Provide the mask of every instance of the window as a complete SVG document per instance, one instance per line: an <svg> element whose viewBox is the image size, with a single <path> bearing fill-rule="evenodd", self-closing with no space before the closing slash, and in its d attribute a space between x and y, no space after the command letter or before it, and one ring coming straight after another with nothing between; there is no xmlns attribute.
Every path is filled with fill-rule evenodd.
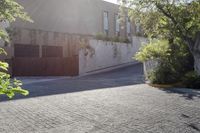
<svg viewBox="0 0 200 133"><path fill-rule="evenodd" d="M106 11L104 11L104 16L103 14L104 19L103 17L104 21L104 32L107 36L108 34L109 28L108 24L109 26L108 17L108 12Z"/></svg>
<svg viewBox="0 0 200 133"><path fill-rule="evenodd" d="M140 20L138 19L135 20L136 29L136 33L140 33Z"/></svg>
<svg viewBox="0 0 200 133"><path fill-rule="evenodd" d="M120 21L119 14L116 14L115 17L115 30L116 36L119 36L120 34Z"/></svg>
<svg viewBox="0 0 200 133"><path fill-rule="evenodd" d="M131 25L129 17L126 17L126 25L127 31L126 29L127 33L127 36L130 36L131 34Z"/></svg>

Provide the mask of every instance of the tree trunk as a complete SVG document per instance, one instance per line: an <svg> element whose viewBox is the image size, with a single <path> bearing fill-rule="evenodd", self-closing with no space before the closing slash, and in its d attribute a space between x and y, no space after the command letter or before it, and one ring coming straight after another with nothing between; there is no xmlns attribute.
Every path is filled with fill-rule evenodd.
<svg viewBox="0 0 200 133"><path fill-rule="evenodd" d="M194 62L195 60L194 64L195 66L194 65L195 70L198 74L199 76L200 74L200 56L194 55Z"/></svg>
<svg viewBox="0 0 200 133"><path fill-rule="evenodd" d="M194 57L194 62L195 60L194 64L195 66L194 67L197 73L200 75L200 31L197 35L194 47L193 48L193 52L192 53Z"/></svg>

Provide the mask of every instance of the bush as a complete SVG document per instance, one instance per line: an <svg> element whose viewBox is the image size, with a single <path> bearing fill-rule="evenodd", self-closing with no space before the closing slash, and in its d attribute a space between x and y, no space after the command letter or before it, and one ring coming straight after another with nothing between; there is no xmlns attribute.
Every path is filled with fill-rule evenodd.
<svg viewBox="0 0 200 133"><path fill-rule="evenodd" d="M130 39L127 38L126 37L124 42L127 43L131 43Z"/></svg>
<svg viewBox="0 0 200 133"><path fill-rule="evenodd" d="M109 37L102 33L97 33L95 37L95 39L99 40L108 41L117 42L126 43L130 43L130 40L127 38L117 36L111 37Z"/></svg>
<svg viewBox="0 0 200 133"><path fill-rule="evenodd" d="M111 40L111 41L116 42L120 42L120 37L118 36L114 36Z"/></svg>
<svg viewBox="0 0 200 133"><path fill-rule="evenodd" d="M21 88L22 84L22 82L18 80L15 79L13 80L12 81L9 74L7 74L8 68L8 64L6 62L0 61L0 95L6 95L10 98L13 98L17 92L18 93L24 95L28 95L29 93L28 91ZM0 48L0 54L5 54L7 53L3 50L5 49Z"/></svg>
<svg viewBox="0 0 200 133"><path fill-rule="evenodd" d="M186 73L182 79L183 86L184 84L185 86L185 87L189 88L200 89L200 76L196 73L198 72L193 71L189 71L191 72Z"/></svg>
<svg viewBox="0 0 200 133"><path fill-rule="evenodd" d="M137 52L135 57L136 59L137 60L143 62L150 60L154 60L168 58L166 57L170 55L171 48L170 50L168 41L164 40L151 40L149 44L143 45L142 46L139 50L139 52Z"/></svg>
<svg viewBox="0 0 200 133"><path fill-rule="evenodd" d="M163 64L159 64L156 68L149 72L148 73L147 77L150 81L151 83L156 84L167 84L178 83L176 82L180 81L180 74L176 71L173 70L173 66L172 66L169 64L164 63L166 64L161 63Z"/></svg>
<svg viewBox="0 0 200 133"><path fill-rule="evenodd" d="M135 35L139 37L144 37L145 35L140 32L137 32Z"/></svg>
<svg viewBox="0 0 200 133"><path fill-rule="evenodd" d="M121 37L120 40L120 42L125 43L130 43L131 41L127 38L125 38Z"/></svg>
<svg viewBox="0 0 200 133"><path fill-rule="evenodd" d="M169 41L165 40L151 40L149 44L145 45L144 44L136 55L136 60L143 62L149 61L150 60L154 60L158 61L158 66L151 71L147 73L147 77L150 81L151 83L158 84L169 84L173 83L180 82L185 73L193 69L193 61L188 49L185 47L180 47L185 45L180 45L179 43L175 44L170 44Z"/></svg>
<svg viewBox="0 0 200 133"><path fill-rule="evenodd" d="M106 40L106 35L102 33L97 33L95 37L95 39L100 40Z"/></svg>

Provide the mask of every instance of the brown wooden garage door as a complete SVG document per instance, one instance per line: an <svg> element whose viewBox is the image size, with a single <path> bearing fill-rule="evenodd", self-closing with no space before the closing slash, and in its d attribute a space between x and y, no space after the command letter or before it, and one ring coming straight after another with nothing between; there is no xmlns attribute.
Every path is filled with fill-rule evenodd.
<svg viewBox="0 0 200 133"><path fill-rule="evenodd" d="M40 57L40 47L37 45L28 45L16 44L14 48L14 53L15 57L12 62L12 70L13 76L77 76L79 72L78 55L76 55L69 57L63 57L63 48L60 46L43 46L41 52L42 57Z"/></svg>

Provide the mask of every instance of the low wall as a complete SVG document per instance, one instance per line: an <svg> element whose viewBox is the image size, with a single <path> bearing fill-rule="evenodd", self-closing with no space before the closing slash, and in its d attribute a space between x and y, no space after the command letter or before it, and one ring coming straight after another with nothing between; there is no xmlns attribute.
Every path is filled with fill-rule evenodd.
<svg viewBox="0 0 200 133"><path fill-rule="evenodd" d="M148 78L148 73L155 69L158 65L158 61L152 60L150 60L143 63L144 73L147 80Z"/></svg>
<svg viewBox="0 0 200 133"><path fill-rule="evenodd" d="M85 47L87 48L82 48L79 53L79 75L85 75L95 73L109 69L113 69L114 68L132 64L135 63L137 63L137 61L133 59L133 57L139 49L141 45L142 42L145 42L145 38L137 37L133 37L132 43L129 44L123 43L109 42L97 40L90 40L89 42L89 46Z"/></svg>

